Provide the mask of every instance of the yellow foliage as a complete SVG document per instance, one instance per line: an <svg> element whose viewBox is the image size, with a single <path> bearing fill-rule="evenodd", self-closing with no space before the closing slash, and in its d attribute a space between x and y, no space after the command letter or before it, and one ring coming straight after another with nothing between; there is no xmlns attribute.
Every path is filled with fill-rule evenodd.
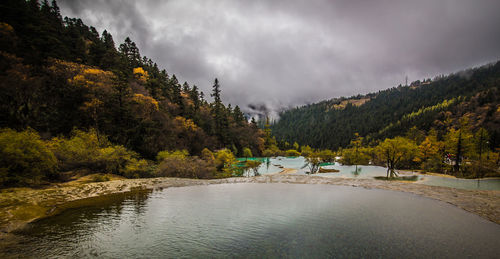
<svg viewBox="0 0 500 259"><path fill-rule="evenodd" d="M120 145L111 145L106 138L99 138L96 131L92 129L88 132L78 130L74 130L71 139L55 138L48 144L49 148L53 150L59 161L61 169L66 170L71 170L85 168L97 172L101 172L110 173L136 178L147 173L148 169L148 165L147 161L139 159L137 153L131 151Z"/></svg>
<svg viewBox="0 0 500 259"><path fill-rule="evenodd" d="M164 151L160 151L157 155L157 161L162 161L166 158L169 157L186 158L188 155L189 157L189 152L186 150L167 151L166 150Z"/></svg>
<svg viewBox="0 0 500 259"><path fill-rule="evenodd" d="M219 150L216 154L216 163L224 166L224 168L230 167L234 164L236 160L235 157L232 152L228 149L221 149L223 150Z"/></svg>
<svg viewBox="0 0 500 259"><path fill-rule="evenodd" d="M159 104L157 100L149 96L145 96L142 94L134 94L133 100L138 103L144 105L148 105L153 108L153 110L159 111Z"/></svg>
<svg viewBox="0 0 500 259"><path fill-rule="evenodd" d="M27 183L37 183L43 176L48 176L56 171L57 167L57 161L54 155L37 133L33 129L28 129L20 132L10 129L0 129L0 186L6 183L20 184Z"/></svg>
<svg viewBox="0 0 500 259"><path fill-rule="evenodd" d="M113 73L109 71L106 71L94 68L85 68L79 71L77 75L72 78L68 79L68 83L75 85L88 88L98 87L99 88L104 88L112 86L115 78Z"/></svg>
<svg viewBox="0 0 500 259"><path fill-rule="evenodd" d="M196 131L198 130L198 126L190 119L187 119L183 117L179 116L178 115L175 119L175 120L179 126L180 125L184 130L189 131Z"/></svg>
<svg viewBox="0 0 500 259"><path fill-rule="evenodd" d="M146 71L141 67L138 67L133 69L133 73L136 79L137 79L142 82L146 82L149 78L148 72Z"/></svg>
<svg viewBox="0 0 500 259"><path fill-rule="evenodd" d="M215 160L215 158L213 152L211 152L208 148L204 148L201 153L201 158L206 161L210 163L211 165Z"/></svg>
<svg viewBox="0 0 500 259"><path fill-rule="evenodd" d="M96 88L107 89L111 86L113 86L116 79L115 75L111 72L88 66L72 62L65 61L56 59L49 59L50 64L49 69L50 71L56 74L60 74L66 77L69 83L74 86L90 88Z"/></svg>

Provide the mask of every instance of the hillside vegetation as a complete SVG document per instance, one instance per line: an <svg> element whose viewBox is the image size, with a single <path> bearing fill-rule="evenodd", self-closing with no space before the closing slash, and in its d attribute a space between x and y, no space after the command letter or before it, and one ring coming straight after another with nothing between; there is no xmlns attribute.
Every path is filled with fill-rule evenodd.
<svg viewBox="0 0 500 259"><path fill-rule="evenodd" d="M253 123L249 123L238 106L224 105L222 101L221 85L215 78L211 95L214 101L209 102L197 86L179 82L176 76L159 67L150 59L141 55L137 46L129 37L116 47L112 35L105 31L100 33L77 18L62 18L56 2L29 0L8 0L0 2L0 124L1 132L0 185L6 185L37 182L42 179L57 179L61 171L83 168L95 171L118 173L128 177L149 176L152 169L145 169L145 164L152 164L160 151L184 150L191 156L201 157L202 153L224 150L234 155L242 155L244 149L249 149L254 155L260 155L263 150L263 132ZM187 159L209 169L198 175L192 172L196 169L160 170L164 174L179 176L211 178L219 175L215 170L227 176L218 164L192 157ZM84 161L87 157L65 159L66 154L52 145L57 139L66 145L80 145L67 148L77 153L87 153L95 161ZM44 154L32 151L31 144L39 146ZM171 158L171 164L186 161ZM32 164L39 160L39 170ZM132 166L141 169L128 171Z"/></svg>
<svg viewBox="0 0 500 259"><path fill-rule="evenodd" d="M421 130L428 131L432 128L436 129L441 137L449 128L457 128L460 124L460 118L467 117L473 132L483 126L490 134L490 147L494 149L500 145L500 62L492 64L445 76L437 77L433 80L417 81L408 86L400 86L362 96L361 95L349 98L338 98L304 106L282 112L279 119L271 128L278 141L291 143L296 142L302 145L310 145L314 147L335 149L348 146L355 137L355 133L365 137L368 142L382 140L386 138L404 135L408 130L414 126Z"/></svg>

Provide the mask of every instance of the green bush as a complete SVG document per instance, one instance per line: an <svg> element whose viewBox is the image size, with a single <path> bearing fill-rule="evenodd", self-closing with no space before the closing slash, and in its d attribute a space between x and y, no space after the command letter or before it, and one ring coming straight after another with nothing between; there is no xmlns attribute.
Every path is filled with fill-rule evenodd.
<svg viewBox="0 0 500 259"><path fill-rule="evenodd" d="M0 185L6 186L13 185L35 184L39 183L42 178L47 177L49 178L54 177L57 171L57 162L56 158L52 152L40 138L40 137L34 130L30 129L21 132L17 132L11 129L2 129L0 132Z"/></svg>

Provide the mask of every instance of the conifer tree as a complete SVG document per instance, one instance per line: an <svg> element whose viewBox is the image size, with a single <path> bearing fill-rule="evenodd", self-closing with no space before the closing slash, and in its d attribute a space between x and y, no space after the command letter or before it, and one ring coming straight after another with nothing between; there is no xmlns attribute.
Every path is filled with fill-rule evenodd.
<svg viewBox="0 0 500 259"><path fill-rule="evenodd" d="M221 92L219 82L217 78L215 78L211 96L215 99L212 104L212 110L215 121L215 128L216 134L221 142L225 145L227 141L227 133L226 129L227 123L227 118L224 113L225 108L221 100Z"/></svg>

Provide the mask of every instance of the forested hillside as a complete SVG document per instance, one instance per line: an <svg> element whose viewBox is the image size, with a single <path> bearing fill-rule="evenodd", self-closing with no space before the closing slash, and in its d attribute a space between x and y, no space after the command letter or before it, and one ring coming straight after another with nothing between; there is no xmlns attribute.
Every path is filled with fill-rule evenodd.
<svg viewBox="0 0 500 259"><path fill-rule="evenodd" d="M207 159L214 159L208 152L226 149L235 155L241 155L246 148L256 155L263 151L263 132L253 123L249 123L238 106L224 105L221 99L221 84L215 79L212 92L213 102L208 102L197 86L179 82L175 75L161 69L150 59L141 55L135 43L128 38L116 47L112 35L106 31L100 33L77 18L62 18L56 2L29 0L8 0L0 2L0 124L3 156L0 160L0 182L22 182L18 179L34 179L61 169L68 170L84 167L103 172L123 173L123 168L142 165L146 162L135 164L129 161L154 160L161 151L164 155L177 150L186 150L177 154L200 156L204 148ZM34 173L33 162L49 160L50 170L44 167ZM42 154L28 147L26 142L38 147L48 146L48 151ZM64 162L76 158L81 159L70 166ZM214 165L220 171L225 164L216 165L210 162L208 166ZM120 155L118 151L124 149L131 150ZM71 153L73 149L73 158L62 157ZM80 161L85 158L91 159L87 161ZM112 159L116 164L110 165ZM52 154L56 154L57 162Z"/></svg>
<svg viewBox="0 0 500 259"><path fill-rule="evenodd" d="M101 35L92 27L86 25L78 18L62 18L55 2L50 5L45 0L39 5L37 1L3 1L0 5L1 18L0 81L0 127L23 129L30 127L38 131L45 137L69 134L75 128L85 129L95 128L99 134L107 135L112 142L124 145L149 158L154 158L159 151L167 149L186 149L192 154L199 154L203 148L217 149L228 147L240 153L243 147L250 147L255 153L259 153L259 131L253 125L249 125L238 107L224 106L221 101L220 85L214 86L214 102L209 104L196 86L178 82L176 77L159 68L151 59L141 56L136 44L128 38L116 49L112 36L104 30Z"/></svg>
<svg viewBox="0 0 500 259"><path fill-rule="evenodd" d="M289 110L281 113L278 121L272 125L272 132L280 143L286 142L290 143L297 142L301 145L310 145L317 148L328 148L336 150L341 147L347 147L355 137L355 132L364 137L365 142L374 144L379 140L392 137L405 135L410 128L415 127L420 130L427 131L433 128L439 133L439 137L444 136L449 129L460 127L461 122L464 117L473 132L482 127L488 131L490 136L489 145L492 150L500 145L500 62L492 64L444 76L414 82L408 86L400 86L370 94L348 98L338 98Z"/></svg>

